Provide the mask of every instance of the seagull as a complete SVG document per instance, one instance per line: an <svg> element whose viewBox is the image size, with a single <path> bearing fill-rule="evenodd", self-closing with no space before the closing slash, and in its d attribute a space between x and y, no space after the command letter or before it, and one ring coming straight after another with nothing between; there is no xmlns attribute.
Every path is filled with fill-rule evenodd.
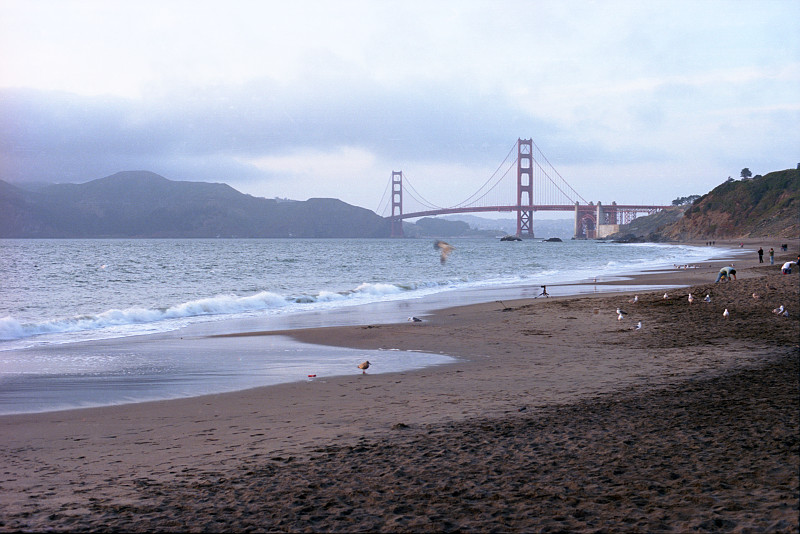
<svg viewBox="0 0 800 534"><path fill-rule="evenodd" d="M692 304L694 300L694 298L692 294L690 293L689 292L688 299L689 304Z"/></svg>
<svg viewBox="0 0 800 534"><path fill-rule="evenodd" d="M710 294L707 294L705 298L704 297L704 302L709 302L711 301Z"/></svg>
<svg viewBox="0 0 800 534"><path fill-rule="evenodd" d="M642 322L640 321L631 329L636 330L640 330L642 327Z"/></svg>
<svg viewBox="0 0 800 534"><path fill-rule="evenodd" d="M727 320L728 319L730 314L727 308L726 308L723 313L723 318L724 316Z"/></svg>
<svg viewBox="0 0 800 534"><path fill-rule="evenodd" d="M622 321L624 319L624 315L621 313L619 313L617 319L618 321Z"/></svg>
<svg viewBox="0 0 800 534"><path fill-rule="evenodd" d="M408 318L408 321L413 322L422 322L422 319L413 316Z"/></svg>
<svg viewBox="0 0 800 534"><path fill-rule="evenodd" d="M627 312L619 308L616 309L617 314L622 315L627 315Z"/></svg>
<svg viewBox="0 0 800 534"><path fill-rule="evenodd" d="M633 299L629 300L630 303L637 303L638 301L638 296L635 295Z"/></svg>
<svg viewBox="0 0 800 534"><path fill-rule="evenodd" d="M665 292L663 296L663 300L664 298L665 300L669 298L669 297L668 293Z"/></svg>
<svg viewBox="0 0 800 534"><path fill-rule="evenodd" d="M773 310L773 313L780 315L781 314L784 312L784 307L782 304L780 307Z"/></svg>
<svg viewBox="0 0 800 534"><path fill-rule="evenodd" d="M358 365L358 368L362 370L362 374L365 374L367 369L370 367L370 362L368 361L364 361Z"/></svg>
<svg viewBox="0 0 800 534"><path fill-rule="evenodd" d="M446 261L448 256L452 251L454 247L443 241L438 240L434 242L434 248L439 250L441 254L440 260L443 265Z"/></svg>
<svg viewBox="0 0 800 534"><path fill-rule="evenodd" d="M754 292L752 295L753 298L755 299L759 299L760 297L759 295Z"/></svg>
<svg viewBox="0 0 800 534"><path fill-rule="evenodd" d="M781 315L785 317L789 317L789 313L788 310L785 310Z"/></svg>

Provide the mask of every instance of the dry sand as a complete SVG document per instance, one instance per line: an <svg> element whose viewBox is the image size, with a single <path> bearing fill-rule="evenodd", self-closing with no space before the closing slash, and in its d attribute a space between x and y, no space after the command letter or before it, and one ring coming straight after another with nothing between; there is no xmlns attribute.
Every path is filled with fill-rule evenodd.
<svg viewBox="0 0 800 534"><path fill-rule="evenodd" d="M102 408L2 417L0 530L123 531L664 531L797 532L800 483L798 361L800 286L798 274L781 275L777 265L739 268L739 281L714 285L719 264L640 277L642 283L688 284L699 299L689 305L686 289L639 293L636 305L628 302L633 294L497 302L443 310L418 323L290 331L297 339L338 346L443 352L460 358L458 363L406 373L362 375L355 365L353 375L190 399ZM782 303L793 313L786 319L770 312ZM624 321L616 321L615 307L629 311ZM250 343L265 334L247 334ZM642 330L630 329L641 319Z"/></svg>

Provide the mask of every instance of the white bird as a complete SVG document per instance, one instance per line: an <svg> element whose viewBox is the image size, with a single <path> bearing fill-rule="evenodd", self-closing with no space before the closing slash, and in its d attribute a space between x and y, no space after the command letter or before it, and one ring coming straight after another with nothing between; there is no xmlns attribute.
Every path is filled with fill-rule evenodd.
<svg viewBox="0 0 800 534"><path fill-rule="evenodd" d="M636 294L633 299L629 300L630 303L637 303L638 301L638 297Z"/></svg>
<svg viewBox="0 0 800 534"><path fill-rule="evenodd" d="M754 299L758 299L761 297L758 294L754 293L753 292L752 296Z"/></svg>
<svg viewBox="0 0 800 534"><path fill-rule="evenodd" d="M619 308L617 308L616 311L617 314L620 315L627 315L627 312Z"/></svg>
<svg viewBox="0 0 800 534"><path fill-rule="evenodd" d="M704 302L709 302L711 301L710 294L707 294L705 298L704 297Z"/></svg>
<svg viewBox="0 0 800 534"><path fill-rule="evenodd" d="M786 310L781 314L785 317L789 317L789 313L788 310Z"/></svg>
<svg viewBox="0 0 800 534"><path fill-rule="evenodd" d="M784 306L782 304L780 307L773 310L773 314L774 313L779 315L782 314L784 310Z"/></svg>
<svg viewBox="0 0 800 534"><path fill-rule="evenodd" d="M663 296L663 299L668 299L669 297L668 293L665 292Z"/></svg>
<svg viewBox="0 0 800 534"><path fill-rule="evenodd" d="M365 374L367 368L368 369L370 366L370 362L368 361L364 361L358 365L358 368L362 370L362 374Z"/></svg>
<svg viewBox="0 0 800 534"><path fill-rule="evenodd" d="M727 320L728 319L730 314L727 308L726 308L723 313L723 318L724 316Z"/></svg>
<svg viewBox="0 0 800 534"><path fill-rule="evenodd" d="M693 303L694 299L693 295L690 293L689 292L688 299L689 304Z"/></svg>
<svg viewBox="0 0 800 534"><path fill-rule="evenodd" d="M634 328L634 330L638 330L642 328L642 323L640 320Z"/></svg>
<svg viewBox="0 0 800 534"><path fill-rule="evenodd" d="M617 317L618 322L619 321L622 321L624 319L624 315L621 313L619 313Z"/></svg>
<svg viewBox="0 0 800 534"><path fill-rule="evenodd" d="M422 322L422 319L421 319L417 317L411 316L413 317L409 317L408 320L410 322Z"/></svg>

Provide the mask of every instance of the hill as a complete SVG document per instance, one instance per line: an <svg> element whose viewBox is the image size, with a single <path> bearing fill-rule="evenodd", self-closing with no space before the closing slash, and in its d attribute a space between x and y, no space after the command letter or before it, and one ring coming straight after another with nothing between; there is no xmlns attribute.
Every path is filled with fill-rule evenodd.
<svg viewBox="0 0 800 534"><path fill-rule="evenodd" d="M800 169L791 169L769 173L762 177L738 181L730 181L722 184L695 201L680 220L664 229L663 233L666 237L677 240L698 239L761 237L797 237L800 233Z"/></svg>
<svg viewBox="0 0 800 534"><path fill-rule="evenodd" d="M687 207L683 206L677 206L643 217L638 217L629 223L620 226L620 232L608 236L608 238L619 242L664 241L670 240L663 235L666 228L675 223L682 218Z"/></svg>
<svg viewBox="0 0 800 534"><path fill-rule="evenodd" d="M37 191L26 191L0 180L0 237L29 238L166 237L386 237L390 234L388 221L369 210L353 206L335 199L316 198L305 201L283 201L255 197L241 193L227 185L216 183L173 181L148 171L127 171L82 184L62 184L45 187Z"/></svg>
<svg viewBox="0 0 800 534"><path fill-rule="evenodd" d="M754 237L800 237L800 169L788 169L745 180L725 182L699 198L688 208L677 207L650 216L638 218L621 228L619 233L609 237L616 240L628 240L673 241L731 239Z"/></svg>
<svg viewBox="0 0 800 534"><path fill-rule="evenodd" d="M442 219L453 220L458 220L466 222L473 228L478 230L493 231L495 235L512 235L516 233L516 216L512 218L506 218L492 219L466 214L441 216ZM544 238L557 237L563 239L571 239L574 234L574 218L570 217L559 219L545 219L534 216L533 227L536 238Z"/></svg>

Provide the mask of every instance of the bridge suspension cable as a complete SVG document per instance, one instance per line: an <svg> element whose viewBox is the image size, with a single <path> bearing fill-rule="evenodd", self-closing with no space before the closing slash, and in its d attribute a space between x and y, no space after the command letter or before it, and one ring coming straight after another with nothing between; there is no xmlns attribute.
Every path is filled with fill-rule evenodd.
<svg viewBox="0 0 800 534"><path fill-rule="evenodd" d="M462 211L471 208L509 207L519 203L516 199L522 178L518 169L515 178L508 179L509 173L520 165L520 154L515 154L515 149L519 149L519 141L511 146L503 160L478 189L464 200L448 207L437 204L426 199L417 189L405 173L396 173L402 175L400 199L405 196L405 206L401 206L401 211L406 214L422 212L456 210ZM543 206L572 205L579 203L585 205L589 204L559 173L534 141L529 139L528 146L531 153L535 147L536 154L529 154L522 164L532 167L532 171L524 175L530 183L523 184L527 189L531 205ZM387 183L387 187L379 204L377 213L387 213L391 204L393 211L394 201L393 193L389 194L391 184Z"/></svg>
<svg viewBox="0 0 800 534"><path fill-rule="evenodd" d="M533 140L531 142L538 152L542 157L547 164L560 179L572 192L576 197L581 199L585 205L589 203L576 191L571 187L550 162ZM571 196L564 192L546 172L541 167L536 159L537 158L533 158L542 171L547 175L551 182L568 198Z"/></svg>
<svg viewBox="0 0 800 534"><path fill-rule="evenodd" d="M424 198L413 186L408 178L404 173L404 187L403 185L404 194L407 192L414 200L422 206L432 210L445 209L444 207L434 204Z"/></svg>
<svg viewBox="0 0 800 534"><path fill-rule="evenodd" d="M476 203L484 198L494 189L498 186L512 168L516 162L516 157L510 164L508 168L499 178L495 179L502 167L506 164L516 148L516 142L511 147L507 155L494 172L478 190L465 200L451 207L454 208L465 207L472 202ZM494 179L496 181L481 194L481 193Z"/></svg>
<svg viewBox="0 0 800 534"><path fill-rule="evenodd" d="M391 185L391 181L387 181L382 197L375 212L377 214L383 213L388 210L389 206L388 193Z"/></svg>

